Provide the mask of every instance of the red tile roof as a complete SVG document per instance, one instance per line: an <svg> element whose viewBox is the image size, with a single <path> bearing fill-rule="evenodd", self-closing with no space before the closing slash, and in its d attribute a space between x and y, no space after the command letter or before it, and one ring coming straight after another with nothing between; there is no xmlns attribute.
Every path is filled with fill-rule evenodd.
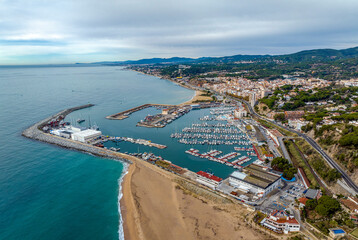
<svg viewBox="0 0 358 240"><path fill-rule="evenodd" d="M286 223L295 224L299 224L298 221L294 218L287 219L283 218L279 219L275 222L280 223Z"/></svg>
<svg viewBox="0 0 358 240"><path fill-rule="evenodd" d="M298 201L304 205L306 205L306 203L308 199L304 197L301 197Z"/></svg>
<svg viewBox="0 0 358 240"><path fill-rule="evenodd" d="M200 171L198 172L197 173L197 174L204 177L212 180L218 182L222 181L222 178L216 176L212 174L206 173L208 172Z"/></svg>

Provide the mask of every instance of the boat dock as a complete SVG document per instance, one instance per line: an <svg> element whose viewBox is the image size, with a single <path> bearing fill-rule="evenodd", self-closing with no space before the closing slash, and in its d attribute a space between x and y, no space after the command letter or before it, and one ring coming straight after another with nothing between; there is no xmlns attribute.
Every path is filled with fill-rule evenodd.
<svg viewBox="0 0 358 240"><path fill-rule="evenodd" d="M207 160L213 161L230 166L234 168L238 168L238 169L242 168L242 164L243 164L251 160L252 159L247 156L243 156L231 162L228 160L230 160L240 155L240 153L236 152L232 152L219 157L216 156L222 153L222 151L216 150L212 150L206 153L200 153L199 150L192 148L184 152L186 153L197 157L204 158L209 159Z"/></svg>
<svg viewBox="0 0 358 240"><path fill-rule="evenodd" d="M103 143L106 142L110 141L117 142L125 141L126 142L130 142L136 144L147 145L145 146L155 147L159 149L164 149L168 147L165 145L160 144L151 142L150 140L141 139L137 139L128 137L118 137L102 136L101 138L91 143L93 145L99 146L100 147L104 147Z"/></svg>

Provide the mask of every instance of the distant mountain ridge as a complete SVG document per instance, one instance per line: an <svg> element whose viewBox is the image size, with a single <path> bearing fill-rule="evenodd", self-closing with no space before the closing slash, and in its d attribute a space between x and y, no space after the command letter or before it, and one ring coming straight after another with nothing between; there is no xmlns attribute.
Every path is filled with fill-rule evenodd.
<svg viewBox="0 0 358 240"><path fill-rule="evenodd" d="M92 64L111 65L137 65L160 64L201 63L213 63L218 62L227 63L241 61L255 61L259 60L266 61L271 61L300 62L322 62L335 60L339 59L358 58L358 47L354 47L352 48L344 49L340 50L330 49L322 49L306 50L291 54L277 55L242 55L240 54L231 56L217 57L186 58L186 57L159 58L155 58L135 60L122 61L106 62L98 62Z"/></svg>

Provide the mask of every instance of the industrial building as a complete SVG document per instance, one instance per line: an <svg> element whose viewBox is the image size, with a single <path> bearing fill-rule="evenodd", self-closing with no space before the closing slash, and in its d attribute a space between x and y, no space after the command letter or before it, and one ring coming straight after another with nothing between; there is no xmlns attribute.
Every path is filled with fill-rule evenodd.
<svg viewBox="0 0 358 240"><path fill-rule="evenodd" d="M223 179L214 175L203 171L199 171L198 173L197 171L197 176L196 181L199 183L209 187L215 190L219 184L222 180Z"/></svg>
<svg viewBox="0 0 358 240"><path fill-rule="evenodd" d="M228 179L229 180L229 184L235 187L244 192L251 192L259 197L263 197L279 186L281 182L281 176L273 173L269 172L267 168L256 164L252 164L244 169L245 172L236 171L231 174Z"/></svg>
<svg viewBox="0 0 358 240"><path fill-rule="evenodd" d="M101 131L99 131L91 129L87 129L79 132L74 132L71 136L72 140L73 140L85 143L89 141L93 140L101 136L102 135Z"/></svg>

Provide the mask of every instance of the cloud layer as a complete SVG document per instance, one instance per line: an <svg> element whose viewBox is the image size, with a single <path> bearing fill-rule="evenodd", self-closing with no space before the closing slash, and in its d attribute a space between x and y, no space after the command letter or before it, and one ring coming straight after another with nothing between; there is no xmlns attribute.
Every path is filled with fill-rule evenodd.
<svg viewBox="0 0 358 240"><path fill-rule="evenodd" d="M358 29L356 25L358 21L358 1L354 0L335 1L331 0L300 0L296 1L280 0L224 0L220 1L204 0L183 0L179 1L163 0L75 0L52 1L48 0L0 0L0 64L65 63L136 59L140 58L181 56L190 57L231 55L238 54L272 54L289 53L304 49L321 48L344 48L358 45Z"/></svg>

